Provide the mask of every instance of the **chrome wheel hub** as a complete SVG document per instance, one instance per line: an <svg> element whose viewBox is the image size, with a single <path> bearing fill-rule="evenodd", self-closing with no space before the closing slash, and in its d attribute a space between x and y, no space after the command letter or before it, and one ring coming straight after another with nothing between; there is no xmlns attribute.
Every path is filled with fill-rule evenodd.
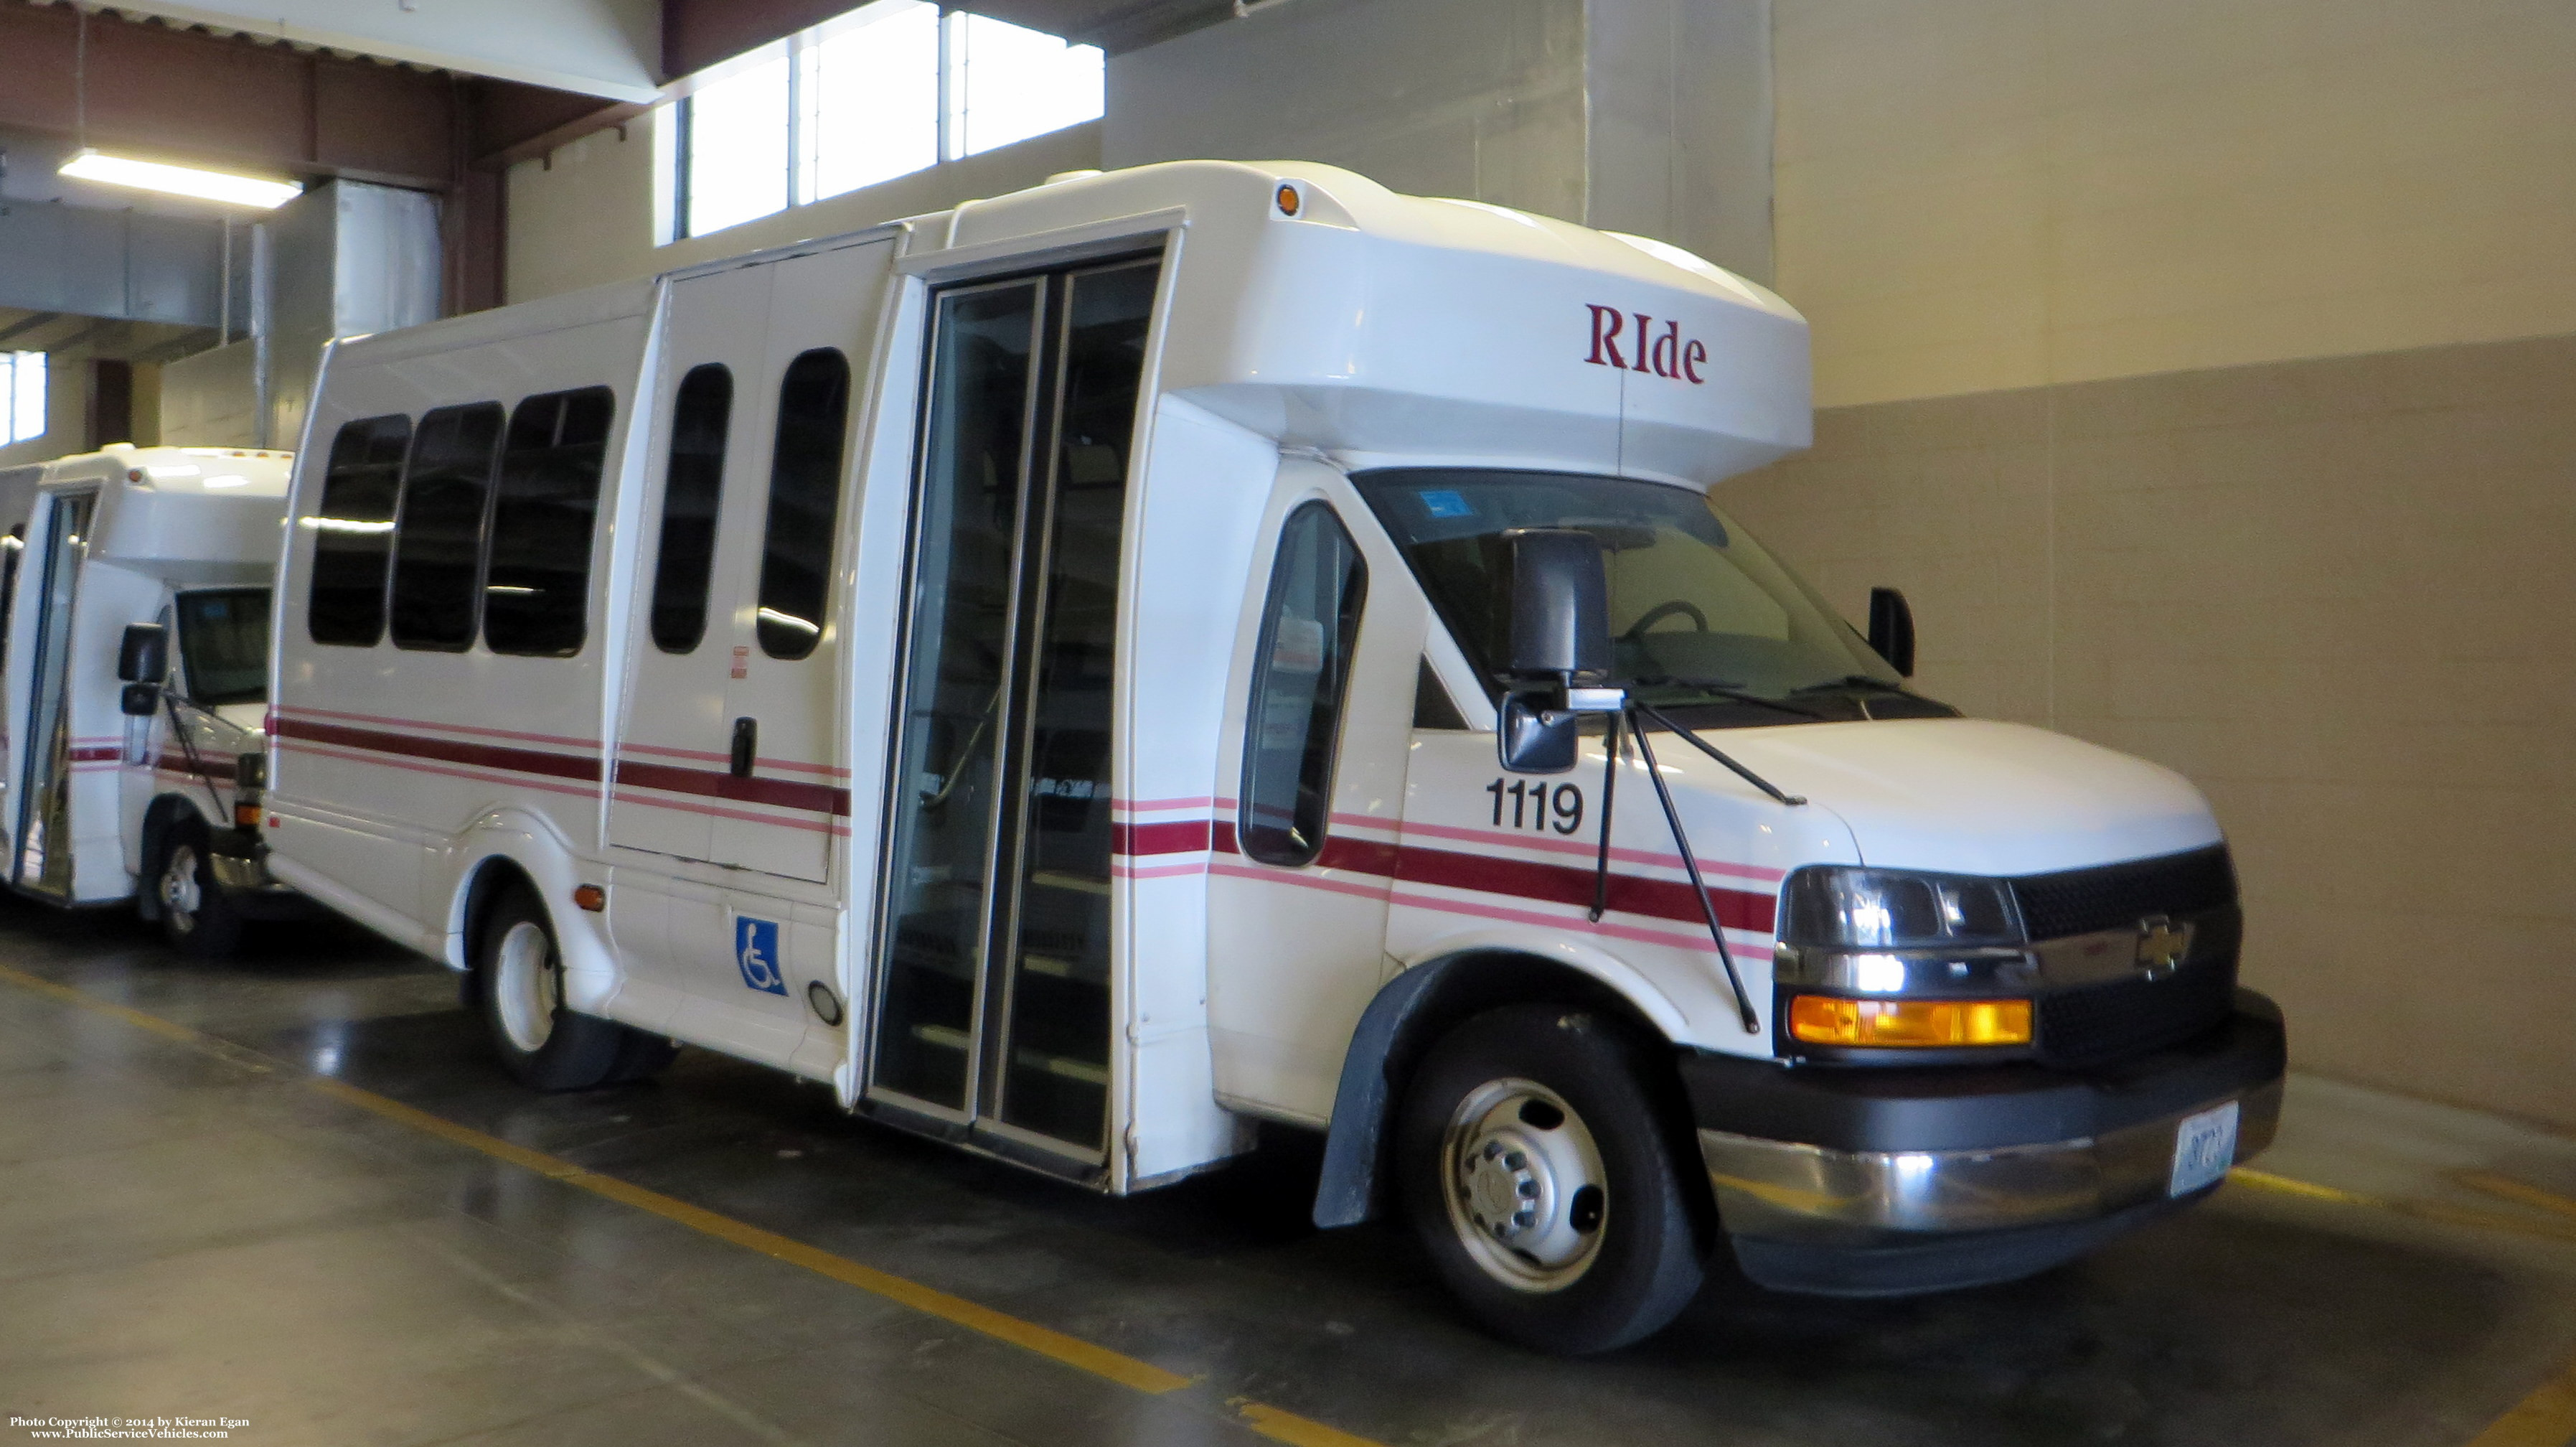
<svg viewBox="0 0 2576 1447"><path fill-rule="evenodd" d="M183 843L173 847L168 856L158 887L159 901L165 916L175 931L183 934L193 930L202 902L198 880L198 860L192 845Z"/></svg>
<svg viewBox="0 0 2576 1447"><path fill-rule="evenodd" d="M542 927L530 921L519 921L506 933L494 958L494 977L489 983L505 1036L517 1050L532 1054L542 1049L551 1035L558 995L551 943Z"/></svg>
<svg viewBox="0 0 2576 1447"><path fill-rule="evenodd" d="M1606 1171L1591 1131L1560 1095L1534 1081L1502 1078L1468 1093L1453 1113L1444 1138L1447 1212L1463 1248L1490 1276L1516 1289L1542 1293L1562 1289L1580 1277L1597 1255L1607 1217Z"/></svg>

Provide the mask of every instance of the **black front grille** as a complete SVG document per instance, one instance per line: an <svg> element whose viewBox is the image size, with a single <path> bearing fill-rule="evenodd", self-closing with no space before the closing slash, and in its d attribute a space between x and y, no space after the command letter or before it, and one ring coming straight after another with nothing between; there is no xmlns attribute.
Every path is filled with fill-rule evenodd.
<svg viewBox="0 0 2576 1447"><path fill-rule="evenodd" d="M2163 915L2178 919L2236 902L2237 889L2228 850L2223 844L2196 851L2125 863L2021 878L2011 881L2030 938L2036 941L2136 926L2144 917Z"/></svg>
<svg viewBox="0 0 2576 1447"><path fill-rule="evenodd" d="M2073 1066L2098 1064L2182 1041L2218 1025L2232 1009L2237 969L2234 949L2220 953L2199 951L2171 976L2152 980L2142 976L2061 990L2037 998L2037 1054L2046 1063Z"/></svg>

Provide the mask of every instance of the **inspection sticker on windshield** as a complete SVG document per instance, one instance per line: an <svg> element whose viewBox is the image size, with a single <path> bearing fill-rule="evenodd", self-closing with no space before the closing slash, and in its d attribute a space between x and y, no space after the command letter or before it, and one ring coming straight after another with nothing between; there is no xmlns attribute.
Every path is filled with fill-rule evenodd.
<svg viewBox="0 0 2576 1447"><path fill-rule="evenodd" d="M2178 1197L2216 1183L2225 1176L2234 1158L2239 1118L2239 1104L2233 1101L2182 1119L2177 1129L2168 1195Z"/></svg>
<svg viewBox="0 0 2576 1447"><path fill-rule="evenodd" d="M1435 518L1453 518L1474 516L1474 509L1459 492L1448 490L1428 490L1417 494L1427 514Z"/></svg>

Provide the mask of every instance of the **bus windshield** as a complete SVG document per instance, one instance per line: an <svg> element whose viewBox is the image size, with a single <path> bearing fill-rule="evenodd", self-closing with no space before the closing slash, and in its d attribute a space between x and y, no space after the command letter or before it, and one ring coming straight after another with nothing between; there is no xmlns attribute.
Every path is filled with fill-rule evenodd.
<svg viewBox="0 0 2576 1447"><path fill-rule="evenodd" d="M1614 649L1611 681L1657 707L1714 706L1742 718L1693 718L1694 726L1946 714L1954 711L1903 691L1899 674L1810 589L1694 490L1662 483L1571 474L1480 469L1395 469L1362 473L1353 479L1397 544L1472 665L1497 697L1496 671L1510 609L1500 534L1516 528L1577 528L1600 539L1606 558Z"/></svg>
<svg viewBox="0 0 2576 1447"><path fill-rule="evenodd" d="M175 605L179 647L189 699L207 706L265 702L267 695L267 671L271 593L267 588L249 587L186 591L177 595Z"/></svg>

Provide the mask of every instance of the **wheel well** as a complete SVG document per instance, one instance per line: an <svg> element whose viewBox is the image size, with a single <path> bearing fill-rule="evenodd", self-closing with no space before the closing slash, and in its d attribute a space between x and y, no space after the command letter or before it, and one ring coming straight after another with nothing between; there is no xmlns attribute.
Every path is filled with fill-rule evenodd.
<svg viewBox="0 0 2576 1447"><path fill-rule="evenodd" d="M137 862L137 913L146 920L158 920L160 916L159 898L156 886L164 851L175 828L186 822L202 823L192 804L181 798L165 794L154 799L147 809L141 826Z"/></svg>
<svg viewBox="0 0 2576 1447"><path fill-rule="evenodd" d="M1560 1004L1590 1011L1615 1022L1643 1049L1668 1044L1666 1035L1620 991L1590 975L1556 961L1512 951L1472 951L1415 966L1380 992L1355 1032L1337 1093L1315 1211L1319 1226L1352 1224L1379 1214L1386 1159L1392 1147L1392 1118L1415 1070L1432 1047L1455 1026L1487 1010L1514 1004ZM1661 1094L1678 1098L1678 1075Z"/></svg>
<svg viewBox="0 0 2576 1447"><path fill-rule="evenodd" d="M491 909L500 896L514 885L525 888L532 896L543 897L535 882L519 864L505 857L496 856L486 860L477 867L465 893L461 922L466 976L472 977L474 944Z"/></svg>
<svg viewBox="0 0 2576 1447"><path fill-rule="evenodd" d="M1662 1044L1666 1036L1629 999L1598 978L1554 961L1518 952L1474 952L1437 962L1441 972L1408 1012L1390 1044L1381 1067L1391 1098L1399 1098L1423 1055L1452 1029L1474 1015L1506 1005L1547 1003L1581 1007L1614 1019L1641 1044Z"/></svg>

